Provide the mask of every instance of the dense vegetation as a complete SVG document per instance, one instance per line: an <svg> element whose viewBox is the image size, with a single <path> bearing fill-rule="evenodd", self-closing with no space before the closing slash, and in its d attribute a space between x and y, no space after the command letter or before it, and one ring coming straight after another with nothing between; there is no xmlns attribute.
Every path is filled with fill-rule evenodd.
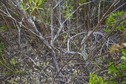
<svg viewBox="0 0 126 84"><path fill-rule="evenodd" d="M126 0L0 0L0 83L3 84L126 84L126 32Z"/></svg>

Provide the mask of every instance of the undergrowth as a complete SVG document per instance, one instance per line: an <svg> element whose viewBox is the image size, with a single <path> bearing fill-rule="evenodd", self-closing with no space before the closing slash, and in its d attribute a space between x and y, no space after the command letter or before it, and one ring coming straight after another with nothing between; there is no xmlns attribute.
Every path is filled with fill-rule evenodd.
<svg viewBox="0 0 126 84"><path fill-rule="evenodd" d="M30 84L34 83L35 84L86 84L125 84L126 82L125 74L126 66L126 52L125 48L126 32L126 22L125 17L126 19L125 11L120 11L115 8L118 3L118 0L0 0L0 17L4 17L0 19L0 33L3 38L0 37L0 40L4 40L8 42L7 49L5 48L4 43L0 42L0 78L10 78L10 80L1 80L7 82L14 84L22 82L23 83ZM7 32L5 30L7 26Z"/></svg>
<svg viewBox="0 0 126 84"><path fill-rule="evenodd" d="M110 32L112 30L117 31L121 31L125 29L125 25L126 21L124 18L125 18L124 13L125 15L124 11L117 11L117 12L110 14L106 20L106 26L107 26L105 30L106 33Z"/></svg>
<svg viewBox="0 0 126 84"><path fill-rule="evenodd" d="M105 80L104 81L102 77L97 75L93 73L90 73L90 77L89 82L88 84L126 84L126 50L122 49L121 52L122 55L121 58L120 62L118 64L113 62L110 62L108 65L108 72L107 70L109 78L110 79Z"/></svg>
<svg viewBox="0 0 126 84"><path fill-rule="evenodd" d="M0 42L0 66L1 70L0 71L0 75L4 77L9 76L17 75L21 75L22 74L23 75L25 73L20 71L16 61L14 57L12 57L12 58L8 60L6 59L4 54L5 48L4 44L2 43L4 42Z"/></svg>
<svg viewBox="0 0 126 84"><path fill-rule="evenodd" d="M121 43L123 44L118 45L120 44L113 44L110 48L109 50L110 56L112 55L114 56L112 56L113 61L112 62L110 61L107 63L108 69L107 68L108 77L105 81L101 76L96 75L98 74L90 73L90 77L89 82L88 84L126 84L126 51L125 49L126 45L125 41L123 42ZM126 28L125 24L126 22L125 18L124 13L123 11L117 11L117 12L110 14L106 20L106 24L107 26L105 30L106 33L110 33L112 30L116 32L118 32L118 31L123 33L124 34L125 32L125 28ZM125 38L125 34L124 36L123 34L123 38ZM111 58L111 57L108 57L110 58Z"/></svg>

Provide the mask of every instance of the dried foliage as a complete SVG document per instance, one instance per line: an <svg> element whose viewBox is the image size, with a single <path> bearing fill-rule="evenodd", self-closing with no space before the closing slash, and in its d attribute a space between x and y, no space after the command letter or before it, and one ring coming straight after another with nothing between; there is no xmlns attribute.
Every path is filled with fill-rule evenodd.
<svg viewBox="0 0 126 84"><path fill-rule="evenodd" d="M11 66L12 70L18 70L18 73L9 74L1 75L1 72L4 70L11 73L8 69L2 66L0 69L0 75L1 83L12 83L16 84L17 83L26 84L30 83L31 84L61 84L87 84L89 79L89 75L93 72L101 76L106 80L108 74L106 71L108 67L108 63L112 61L117 62L121 59L113 59L113 55L119 56L119 52L115 52L120 49L121 45L125 43L125 37L124 39L125 31L119 31L115 29L120 24L122 20L125 22L126 14L123 8L125 6L126 2L122 0L63 0L7 0L0 0L0 41L4 43L5 48L3 53L4 59L8 62L7 66ZM111 26L107 25L106 22L107 17L119 10L123 10L123 14L118 18L117 18L115 23ZM108 32L105 32L106 28L110 28Z"/></svg>

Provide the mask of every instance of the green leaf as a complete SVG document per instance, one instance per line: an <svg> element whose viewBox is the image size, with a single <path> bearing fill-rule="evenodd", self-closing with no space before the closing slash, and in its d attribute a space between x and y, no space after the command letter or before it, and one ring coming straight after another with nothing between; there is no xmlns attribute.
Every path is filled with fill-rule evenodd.
<svg viewBox="0 0 126 84"><path fill-rule="evenodd" d="M34 0L28 0L28 4L32 4L32 1Z"/></svg>
<svg viewBox="0 0 126 84"><path fill-rule="evenodd" d="M111 65L108 69L108 74L112 74L112 72L115 76L117 72L118 72L115 66L113 65Z"/></svg>
<svg viewBox="0 0 126 84"><path fill-rule="evenodd" d="M80 0L80 4L86 3L85 2L85 0Z"/></svg>
<svg viewBox="0 0 126 84"><path fill-rule="evenodd" d="M126 65L125 65L121 63L121 65L120 63L118 67L122 70L126 70Z"/></svg>
<svg viewBox="0 0 126 84"><path fill-rule="evenodd" d="M25 9L23 1L20 1L20 5L22 10L26 10Z"/></svg>
<svg viewBox="0 0 126 84"><path fill-rule="evenodd" d="M106 84L108 83L103 81L102 77L100 77L94 74L95 73L90 73L90 78L88 84Z"/></svg>
<svg viewBox="0 0 126 84"><path fill-rule="evenodd" d="M3 51L5 47L4 48L4 43L2 42L0 42L0 51Z"/></svg>
<svg viewBox="0 0 126 84"><path fill-rule="evenodd" d="M125 61L126 61L126 57L122 56L121 59Z"/></svg>
<svg viewBox="0 0 126 84"><path fill-rule="evenodd" d="M126 57L126 50L122 50L122 55Z"/></svg>
<svg viewBox="0 0 126 84"><path fill-rule="evenodd" d="M15 58L11 58L10 62L12 65L16 65L16 61Z"/></svg>
<svg viewBox="0 0 126 84"><path fill-rule="evenodd" d="M39 0L39 2L37 6L40 6L43 2L43 0Z"/></svg>
<svg viewBox="0 0 126 84"><path fill-rule="evenodd" d="M112 13L110 14L108 18L107 18L105 22L106 22L107 27L105 31L106 33L110 32L111 30L110 28L113 28L118 22L121 18L121 16L125 13L122 11L118 11L114 13ZM126 21L125 20L121 22L120 25L116 26L116 30L121 31L125 29L124 23L125 25ZM110 31L109 31L109 30L110 30Z"/></svg>
<svg viewBox="0 0 126 84"><path fill-rule="evenodd" d="M36 64L39 68L41 66L40 62L37 62Z"/></svg>

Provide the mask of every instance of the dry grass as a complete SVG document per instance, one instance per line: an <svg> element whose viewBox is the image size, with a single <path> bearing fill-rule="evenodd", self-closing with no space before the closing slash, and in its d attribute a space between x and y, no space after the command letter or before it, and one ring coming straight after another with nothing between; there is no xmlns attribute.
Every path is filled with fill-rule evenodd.
<svg viewBox="0 0 126 84"><path fill-rule="evenodd" d="M106 73L107 67L107 63L113 60L111 56L109 55L108 50L112 44L119 42L120 37L121 33L112 31L109 35L103 30L106 28L105 20L109 14L116 10L115 5L119 3L118 1L111 3L106 1L98 0L94 2L89 1L79 5L79 1L73 0L77 2L76 3L68 1L56 0L51 1L51 4L48 0L44 4L48 5L41 5L44 6L43 10L36 10L31 13L29 11L21 10L20 6L16 0L0 0L0 26L7 28L0 33L0 39L5 45L6 49L4 55L8 63L10 62L11 58L15 58L17 66L12 66L20 71L20 74L15 74L9 75L5 74L5 76L0 75L1 83L26 84L51 84L87 84L89 77L89 73L94 72L100 75L103 75L103 73ZM66 6L67 7L71 6L74 8L69 9L68 16L63 13L67 10L62 8ZM2 67L0 71L7 69ZM105 77L107 76L102 76Z"/></svg>

